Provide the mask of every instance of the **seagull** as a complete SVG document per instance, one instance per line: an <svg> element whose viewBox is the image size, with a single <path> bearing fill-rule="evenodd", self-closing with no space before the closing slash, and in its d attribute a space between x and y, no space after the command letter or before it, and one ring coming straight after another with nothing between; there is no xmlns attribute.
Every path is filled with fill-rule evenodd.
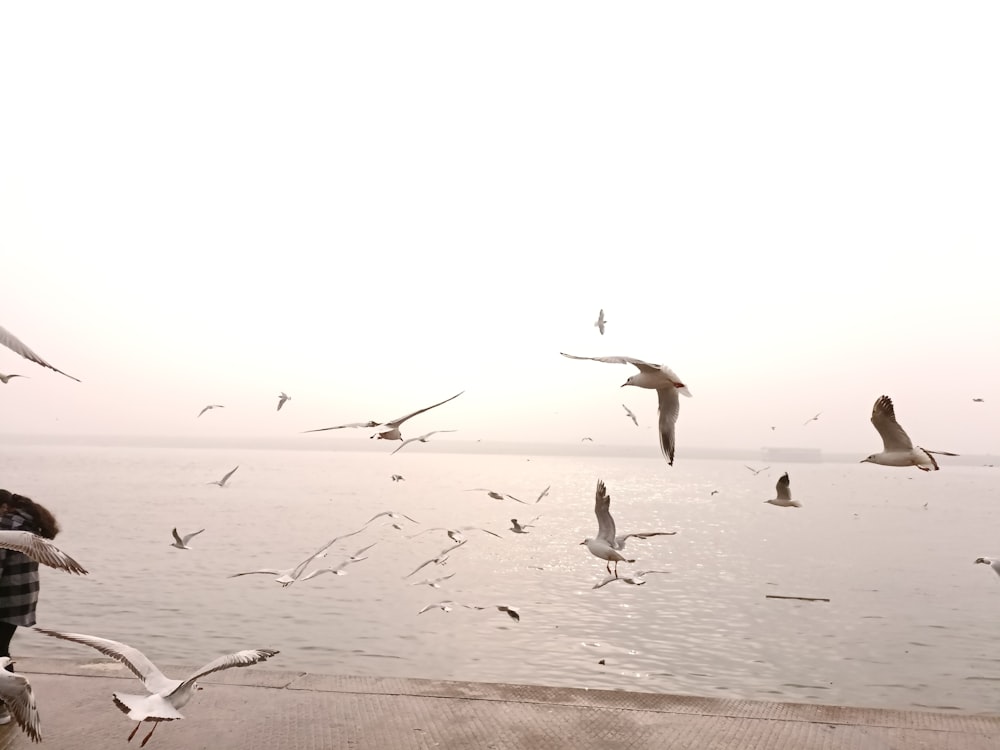
<svg viewBox="0 0 1000 750"><path fill-rule="evenodd" d="M80 575L87 574L86 570L72 558L57 547L52 541L34 533L22 530L0 530L0 548L13 550L21 553L35 561L44 565Z"/></svg>
<svg viewBox="0 0 1000 750"><path fill-rule="evenodd" d="M767 466L760 469L755 469L749 466L745 465L743 466L752 472L754 476L758 475L762 472L770 468L770 466Z"/></svg>
<svg viewBox="0 0 1000 750"><path fill-rule="evenodd" d="M178 534L177 528L175 527L172 532L174 542L170 545L179 549L192 549L188 545L189 541L195 536L203 532L205 529L200 530L186 535L182 537Z"/></svg>
<svg viewBox="0 0 1000 750"><path fill-rule="evenodd" d="M422 581L411 583L412 586L422 585L426 585L432 588L440 588L441 582L448 580L453 577L454 577L455 573L451 573L451 574L433 579L426 579Z"/></svg>
<svg viewBox="0 0 1000 750"><path fill-rule="evenodd" d="M3 384L7 384L12 378L16 378L20 377L23 378L27 377L17 374L11 374L7 375L0 373L0 380Z"/></svg>
<svg viewBox="0 0 1000 750"><path fill-rule="evenodd" d="M514 500L523 504L536 504L542 500L549 492L551 485L548 485L542 492L538 497L534 503L529 503L509 494L505 494L507 498Z"/></svg>
<svg viewBox="0 0 1000 750"><path fill-rule="evenodd" d="M227 482L239 467L239 465L222 477L222 479L206 483L208 484L215 484L221 487L225 487Z"/></svg>
<svg viewBox="0 0 1000 750"><path fill-rule="evenodd" d="M790 482L787 471L779 479L776 484L776 498L763 501L777 506L786 507L801 507L800 503L791 499L790 486Z"/></svg>
<svg viewBox="0 0 1000 750"><path fill-rule="evenodd" d="M392 474L391 478L393 482L405 481L405 479L402 475L398 474Z"/></svg>
<svg viewBox="0 0 1000 750"><path fill-rule="evenodd" d="M621 581L628 584L635 585L643 585L646 583L645 576L655 573L669 574L669 571L651 570L646 571L638 571L626 576L620 576L610 575L606 577L600 582L591 587L597 589L615 581Z"/></svg>
<svg viewBox="0 0 1000 750"><path fill-rule="evenodd" d="M73 377L53 366L38 355L15 336L0 325L0 344L10 349L24 358L72 379L77 382L81 382L77 378Z"/></svg>
<svg viewBox="0 0 1000 750"><path fill-rule="evenodd" d="M183 680L168 679L147 657L138 650L120 642L76 633L65 633L37 627L33 629L47 635L89 646L123 664L141 680L147 691L146 696L114 692L113 697L115 705L137 723L127 739L131 741L143 721L153 722L153 727L141 742L140 748L148 742L159 722L185 718L178 710L188 703L195 690L199 689L196 680L209 674L234 667L245 667L258 663L278 654L277 650L265 649L243 650L217 658L194 672Z"/></svg>
<svg viewBox="0 0 1000 750"><path fill-rule="evenodd" d="M635 559L628 559L614 549L615 533L614 521L610 515L609 508L610 499L603 481L598 480L596 493L595 512L598 518L599 528L597 538L587 538L581 544L586 545L589 551L595 556L606 560L608 573L611 576L610 562L615 562L615 575L617 575L617 565L619 561L634 563Z"/></svg>
<svg viewBox="0 0 1000 750"><path fill-rule="evenodd" d="M268 568L242 572L228 576L230 578L256 574L264 574L277 576L274 580L284 587L291 585L300 579L311 562L326 555L328 548L338 541L356 535L365 529L362 527L355 531L337 537L326 543L315 552L297 564L294 568L282 569Z"/></svg>
<svg viewBox="0 0 1000 750"><path fill-rule="evenodd" d="M285 402L292 399L285 393L281 392L278 398L279 398L277 406L277 411L280 411Z"/></svg>
<svg viewBox="0 0 1000 750"><path fill-rule="evenodd" d="M444 530L450 539L456 543L466 541L466 536L461 532L466 531L478 530L498 538L503 538L498 534L485 528L474 526L463 526L453 529L442 527L436 527L425 529L418 533L407 537L411 539L424 533L432 531L439 531Z"/></svg>
<svg viewBox="0 0 1000 750"><path fill-rule="evenodd" d="M679 411L678 392L690 397L691 393L677 375L665 366L649 363L635 358L618 356L604 357L581 357L560 352L564 356L572 359L597 361L608 363L631 364L639 368L639 373L628 378L622 387L629 385L656 390L658 397L659 425L659 436L661 450L669 465L673 465L675 449L675 425Z"/></svg>
<svg viewBox="0 0 1000 750"><path fill-rule="evenodd" d="M638 425L637 416L625 405L623 403L622 405L627 415L633 422L637 427Z"/></svg>
<svg viewBox="0 0 1000 750"><path fill-rule="evenodd" d="M677 531L665 532L661 531L632 533L617 535L615 522L610 513L610 497L605 490L602 498L599 489L595 510L599 525L598 538L609 542L613 549L620 551L624 548L629 538L645 539L663 535L676 535Z"/></svg>
<svg viewBox="0 0 1000 750"><path fill-rule="evenodd" d="M41 742L40 722L34 695L29 681L24 675L5 669L14 663L8 656L0 657L0 697L17 723L33 742Z"/></svg>
<svg viewBox="0 0 1000 750"><path fill-rule="evenodd" d="M459 606L470 609L484 610L489 607L461 603L450 600L434 603L427 605L420 610L417 614L421 614L432 609L440 609L445 612L451 612L454 606ZM505 605L493 605L498 610L507 614L515 621L520 621L519 611L512 607Z"/></svg>
<svg viewBox="0 0 1000 750"><path fill-rule="evenodd" d="M307 574L300 576L298 582L304 582L324 573L330 573L334 575L346 575L344 568L350 564L362 561L369 558L360 556L378 542L375 542L359 550L337 565L314 569ZM325 551L317 556L318 557L325 556Z"/></svg>
<svg viewBox="0 0 1000 750"><path fill-rule="evenodd" d="M869 462L886 466L905 467L914 466L924 471L938 470L939 468L933 454L952 456L957 456L958 454L940 451L932 451L913 445L910 438L896 420L891 399L883 394L874 404L871 420L883 441L883 451L869 456L860 462Z"/></svg>
<svg viewBox="0 0 1000 750"><path fill-rule="evenodd" d="M601 308L597 321L593 325L597 327L601 335L604 335L605 331L606 320L604 316L604 312Z"/></svg>
<svg viewBox="0 0 1000 750"><path fill-rule="evenodd" d="M820 416L822 412L821 412L819 413L818 413L813 417L807 420L803 423L803 426L806 426L809 422L814 421L818 421L819 417Z"/></svg>
<svg viewBox="0 0 1000 750"><path fill-rule="evenodd" d="M199 412L198 417L202 416L206 412L215 408L225 408L224 405L212 404L206 406Z"/></svg>
<svg viewBox="0 0 1000 750"><path fill-rule="evenodd" d="M424 567L432 563L440 565L449 559L450 553L467 543L467 539L456 544L453 546L441 551L438 555L422 563L415 569L404 577L404 579L410 577Z"/></svg>
<svg viewBox="0 0 1000 750"><path fill-rule="evenodd" d="M983 403L984 401L984 399L982 398L976 397L971 399L973 400L971 401L978 403Z"/></svg>
<svg viewBox="0 0 1000 750"><path fill-rule="evenodd" d="M990 566L997 575L1000 575L1000 559L995 559L980 557L975 560L975 564L986 564Z"/></svg>
<svg viewBox="0 0 1000 750"><path fill-rule="evenodd" d="M512 524L511 529L514 533L523 534L529 533L526 529L534 526L533 522L541 516L537 516L531 520L533 521L523 524L519 523L516 518L510 519Z"/></svg>
<svg viewBox="0 0 1000 750"><path fill-rule="evenodd" d="M404 514L393 512L395 511L383 511L375 515L363 524L362 528L367 527L372 522L378 518L383 517L388 517L392 519L405 519L419 526L419 522ZM395 528L400 529L399 524L392 524Z"/></svg>
<svg viewBox="0 0 1000 750"><path fill-rule="evenodd" d="M487 488L472 488L464 491L485 491L489 497L498 500L504 500L504 494L492 490Z"/></svg>
<svg viewBox="0 0 1000 750"><path fill-rule="evenodd" d="M463 394L463 391L445 400L411 413L405 416L383 423L372 421L360 423L355 423L304 431L308 432L316 432L336 429L360 427L369 428L376 428L376 433L370 437L388 440L402 440L399 428L402 424L411 418L450 401Z"/></svg>
<svg viewBox="0 0 1000 750"><path fill-rule="evenodd" d="M400 446L399 446L389 454L392 455L396 453L408 444L417 441L424 443L428 442L428 438L434 434L450 432L454 432L458 430L437 430L426 433L423 435L403 441Z"/></svg>
<svg viewBox="0 0 1000 750"><path fill-rule="evenodd" d="M588 441L593 442L593 439L590 437L583 437L582 439L581 437L581 442L584 442Z"/></svg>

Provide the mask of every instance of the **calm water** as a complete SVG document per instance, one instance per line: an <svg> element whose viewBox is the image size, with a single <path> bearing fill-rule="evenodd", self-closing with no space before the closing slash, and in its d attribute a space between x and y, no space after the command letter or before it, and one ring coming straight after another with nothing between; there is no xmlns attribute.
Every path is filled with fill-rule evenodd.
<svg viewBox="0 0 1000 750"><path fill-rule="evenodd" d="M413 447L400 454L299 451L5 446L0 455L0 485L46 502L64 526L57 542L91 571L82 578L44 568L38 624L126 641L162 663L200 664L223 652L256 646L281 649L268 667L330 673L494 681L904 708L1000 712L1000 578L973 559L1000 553L1000 473L995 469L951 465L933 474L858 464L788 464L754 477L737 461L683 459L671 470L660 459L431 454ZM226 577L255 567L290 567L337 534L353 531L374 514L389 509L409 514L423 527L474 524L497 530L504 539L477 534L441 568L428 567L405 581L402 576L452 543L439 531L409 539L385 518L335 546L327 565L376 540L367 560L349 567L347 576L325 576L283 589L267 576ZM598 477L607 482L619 531L678 530L675 537L628 542L637 563L621 569L667 569L640 588L616 583L594 591L605 567L577 543L596 532L592 495ZM100 658L95 652L19 630L12 647L15 655ZM426 604L445 599L484 605L512 604L522 612L519 624L494 609L416 612ZM778 475L787 469L801 509L766 506ZM489 487L532 500L550 483L552 492L536 507L494 500L465 488ZM206 528L187 552L169 546L174 525L183 532ZM529 535L511 534L509 518L527 519L542 514ZM437 590L410 582L449 573L457 574ZM766 599L767 594L830 598L830 603ZM226 489L207 484L240 465Z"/></svg>

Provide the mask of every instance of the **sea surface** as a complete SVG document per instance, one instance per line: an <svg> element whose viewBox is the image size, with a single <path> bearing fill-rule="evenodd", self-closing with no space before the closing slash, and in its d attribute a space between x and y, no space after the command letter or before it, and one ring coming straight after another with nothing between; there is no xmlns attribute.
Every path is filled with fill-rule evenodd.
<svg viewBox="0 0 1000 750"><path fill-rule="evenodd" d="M43 567L38 623L46 627L125 641L162 664L200 665L221 654L245 648L274 648L282 652L264 667L320 673L471 680L913 709L1000 713L1000 577L974 558L1000 554L1000 469L949 465L935 473L851 463L777 464L755 477L739 460L681 459L671 469L662 459L431 453L414 444L401 453L298 450L4 445L0 451L0 486L33 497L53 510L64 530L55 541L91 572L83 578ZM597 590L606 566L579 543L596 532L593 495L598 478L606 482L619 532L677 530L676 536L629 541L626 550L638 560L620 570L665 570L640 587L615 582ZM364 546L375 543L343 576L325 575L284 588L267 575L229 576L261 567L290 568L335 536L360 529L374 514L388 510L407 514L420 523L378 517L365 530L334 545L320 566L337 563ZM19 629L12 645L13 655L104 659L92 650ZM501 534L500 539L475 531L444 565L411 570L453 544L443 532L421 529L479 525ZM801 509L765 505L784 470ZM170 547L174 526L183 534L205 528L187 551ZM441 600L485 606L481 609L419 610ZM491 488L531 503L495 500L472 488ZM539 515L527 535L510 532L510 518L528 522ZM414 582L454 573L438 590ZM227 487L208 484L239 465ZM774 599L766 595L826 598L829 602ZM519 623L493 607L516 606Z"/></svg>

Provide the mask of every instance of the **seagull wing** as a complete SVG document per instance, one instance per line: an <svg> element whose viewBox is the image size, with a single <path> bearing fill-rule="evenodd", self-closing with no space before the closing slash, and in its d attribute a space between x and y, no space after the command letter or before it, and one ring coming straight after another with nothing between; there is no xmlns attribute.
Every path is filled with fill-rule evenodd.
<svg viewBox="0 0 1000 750"><path fill-rule="evenodd" d="M224 485L234 473L238 470L239 466L238 466L223 476L223 477L220 481L221 484Z"/></svg>
<svg viewBox="0 0 1000 750"><path fill-rule="evenodd" d="M776 484L776 491L777 495L776 499L791 501L790 482L788 474L786 471L779 479Z"/></svg>
<svg viewBox="0 0 1000 750"><path fill-rule="evenodd" d="M551 487L551 485L549 485L542 491L536 500L536 504L542 500L543 498L547 496Z"/></svg>
<svg viewBox="0 0 1000 750"><path fill-rule="evenodd" d="M87 574L86 570L72 558L61 550L51 541L34 533L22 530L0 530L0 548L13 550L21 553L34 560L47 566L61 569L76 574Z"/></svg>
<svg viewBox="0 0 1000 750"><path fill-rule="evenodd" d="M325 428L321 428L303 431L305 433L351 428L369 428L379 426L377 422L371 420L367 422L361 422L351 423L335 426Z"/></svg>
<svg viewBox="0 0 1000 750"><path fill-rule="evenodd" d="M619 550L623 548L628 538L645 539L662 535L676 535L676 531L671 532L646 532L630 533L615 537L614 548Z"/></svg>
<svg viewBox="0 0 1000 750"><path fill-rule="evenodd" d="M278 576L285 575L289 575L294 571L290 569L277 570L279 569L259 569L257 570L242 572L228 576L229 578L255 574L265 574Z"/></svg>
<svg viewBox="0 0 1000 750"><path fill-rule="evenodd" d="M673 465L675 450L675 425L679 411L678 388L669 386L664 388L657 388L659 407L659 436L661 450L669 465Z"/></svg>
<svg viewBox="0 0 1000 750"><path fill-rule="evenodd" d="M377 426L382 426L399 427L402 423L415 416L441 405L450 401L465 393L462 391L454 396L432 405L413 412L403 417L392 420L381 425L374 425Z"/></svg>
<svg viewBox="0 0 1000 750"><path fill-rule="evenodd" d="M638 425L636 416L626 405L622 404L623 407L627 415L633 422L637 427Z"/></svg>
<svg viewBox="0 0 1000 750"><path fill-rule="evenodd" d="M467 539L461 542L440 552L436 557L430 558L404 577L407 578L411 576L427 565L440 562L452 551L467 543Z"/></svg>
<svg viewBox="0 0 1000 750"><path fill-rule="evenodd" d="M255 649L253 650L244 650L220 657L210 662L193 673L175 687L172 693L182 689L186 686L200 678L215 672L236 667L246 667L264 661L280 652L276 650L266 649Z"/></svg>
<svg viewBox="0 0 1000 750"><path fill-rule="evenodd" d="M913 446L912 442L906 433L896 420L894 409L891 399L883 394L874 404L871 419L872 423L882 438L885 452L904 451L912 450Z"/></svg>
<svg viewBox="0 0 1000 750"><path fill-rule="evenodd" d="M190 540L194 537L201 533L203 533L205 529L201 529L201 530L185 535L181 541L182 545L187 545ZM176 540L177 536L176 529L174 529L174 535Z"/></svg>
<svg viewBox="0 0 1000 750"><path fill-rule="evenodd" d="M45 629L35 626L34 630L50 636L89 646L124 665L141 680L149 692L158 693L175 685L176 681L168 678L139 650L125 644L111 640L88 635L73 633L67 633Z"/></svg>
<svg viewBox="0 0 1000 750"><path fill-rule="evenodd" d="M27 735L35 742L41 742L40 722L35 699L31 686L25 676L0 669L0 696L18 724Z"/></svg>
<svg viewBox="0 0 1000 750"><path fill-rule="evenodd" d="M38 355L9 331L0 326L0 343L26 359L54 371L80 383L80 380L54 367Z"/></svg>
<svg viewBox="0 0 1000 750"><path fill-rule="evenodd" d="M661 365L652 364L635 358L620 356L596 357L588 357L578 356L560 352L561 355L568 358L580 360L588 360L608 363L627 364L631 364L637 367L640 371L649 372L658 372L662 371Z"/></svg>
<svg viewBox="0 0 1000 750"><path fill-rule="evenodd" d="M177 528L175 526L172 531L173 538L177 544L182 545L186 543L178 534Z"/></svg>
<svg viewBox="0 0 1000 750"><path fill-rule="evenodd" d="M614 545L616 527L614 520L610 512L610 497L602 480L598 480L595 499L595 512L599 526L596 538L604 542L610 546Z"/></svg>
<svg viewBox="0 0 1000 750"><path fill-rule="evenodd" d="M403 441L397 448L390 453L390 455L394 455L396 453L408 444L415 441L421 438L412 438Z"/></svg>

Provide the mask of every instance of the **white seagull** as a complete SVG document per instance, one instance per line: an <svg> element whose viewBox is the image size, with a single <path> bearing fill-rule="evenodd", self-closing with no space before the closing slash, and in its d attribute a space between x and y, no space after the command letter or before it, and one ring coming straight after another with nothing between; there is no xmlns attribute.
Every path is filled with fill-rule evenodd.
<svg viewBox="0 0 1000 750"><path fill-rule="evenodd" d="M582 357L561 352L562 356L573 359L622 364L631 364L639 368L639 373L628 378L622 387L627 385L656 390L658 398L659 421L658 428L661 450L669 465L673 465L675 449L675 426L679 411L679 403L678 392L690 397L691 393L677 375L667 367L646 362L635 358L618 356L604 357Z"/></svg>
<svg viewBox="0 0 1000 750"><path fill-rule="evenodd" d="M0 373L0 380L3 384L7 384L11 379L20 377L23 378L27 377L17 374L8 374L10 375Z"/></svg>
<svg viewBox="0 0 1000 750"><path fill-rule="evenodd" d="M277 411L280 411L286 401L292 400L285 392L281 392L278 398Z"/></svg>
<svg viewBox="0 0 1000 750"><path fill-rule="evenodd" d="M435 434L442 433L448 433L458 431L456 430L435 430L437 431L432 431L418 437L408 439L403 441L396 449L392 451L390 455L394 454L410 443L418 441L424 443L428 442L428 438Z"/></svg>
<svg viewBox="0 0 1000 750"><path fill-rule="evenodd" d="M202 416L206 412L212 409L217 408L225 408L224 405L211 404L206 406L199 412L198 417Z"/></svg>
<svg viewBox="0 0 1000 750"><path fill-rule="evenodd" d="M301 579L310 563L317 559L325 556L329 548L338 541L356 535L365 529L363 528L337 537L326 543L315 552L303 560L294 567L286 569L278 569L268 568L242 572L228 576L230 578L256 574L276 575L275 581L285 587L290 585Z"/></svg>
<svg viewBox="0 0 1000 750"><path fill-rule="evenodd" d="M357 427L376 428L376 433L371 438L390 440L403 440L399 428L402 424L411 418L450 401L463 394L463 390L454 396L432 405L418 410L399 418L383 423L372 421L361 423L353 423L331 427L308 430L304 432L314 432Z"/></svg>
<svg viewBox="0 0 1000 750"><path fill-rule="evenodd" d="M601 309L597 320L594 324L595 327L597 327L601 335L604 335L606 322L603 309Z"/></svg>
<svg viewBox="0 0 1000 750"><path fill-rule="evenodd" d="M762 472L770 468L769 466L764 467L760 469L755 469L749 466L745 465L743 466L752 472L754 476L758 475Z"/></svg>
<svg viewBox="0 0 1000 750"><path fill-rule="evenodd" d="M610 575L606 577L600 582L591 587L597 589L615 581L621 581L628 584L635 585L643 585L646 583L645 576L655 573L665 574L669 574L669 571L651 570L645 571L637 571L629 575L621 576Z"/></svg>
<svg viewBox="0 0 1000 750"><path fill-rule="evenodd" d="M391 511L383 511L375 515L363 524L362 528L366 527L376 519L382 517L387 517L394 520L397 519L404 519L409 521L418 526L419 522L404 514ZM402 529L401 525L393 523L393 527L397 529Z"/></svg>
<svg viewBox="0 0 1000 750"><path fill-rule="evenodd" d="M638 425L637 416L625 405L623 403L622 405L627 415L633 422L637 427Z"/></svg>
<svg viewBox="0 0 1000 750"><path fill-rule="evenodd" d="M422 614L431 609L440 609L445 612L451 612L454 606L459 606L470 609L483 610L490 608L485 606L467 604L456 602L452 600L445 600L445 601L429 604L419 610L418 614ZM492 605L499 611L505 613L515 621L520 621L519 611L513 607L505 605Z"/></svg>
<svg viewBox="0 0 1000 750"><path fill-rule="evenodd" d="M453 546L441 551L438 555L422 563L410 573L403 577L404 579L410 577L424 567L430 564L442 564L449 559L450 553L467 543L467 540L463 540Z"/></svg>
<svg viewBox="0 0 1000 750"><path fill-rule="evenodd" d="M489 497L498 500L504 500L504 494L492 490L488 488L472 488L464 491L485 491Z"/></svg>
<svg viewBox="0 0 1000 750"><path fill-rule="evenodd" d="M1000 559L994 559L983 557L979 557L973 562L976 564L984 564L989 565L992 570L1000 577Z"/></svg>
<svg viewBox="0 0 1000 750"><path fill-rule="evenodd" d="M367 557L362 557L363 553L378 543L376 542L362 548L337 565L314 569L307 574L301 576L297 581L304 582L324 573L330 573L334 575L346 575L345 569L348 565L368 559ZM325 556L325 551L317 556L320 557Z"/></svg>
<svg viewBox="0 0 1000 750"><path fill-rule="evenodd" d="M651 532L633 533L616 536L616 527L615 522L610 512L610 497L603 482L598 479L595 497L595 513L599 525L597 537L585 539L581 544L586 546L592 554L607 561L607 569L610 576L612 572L610 566L611 561L615 563L615 575L617 575L617 563L621 561L630 562L635 562L623 556L620 551L625 545L628 538L634 537L643 539L660 535L673 535L677 532Z"/></svg>
<svg viewBox="0 0 1000 750"><path fill-rule="evenodd" d="M221 487L225 487L227 482L231 476L235 473L239 466L237 466L222 477L222 479L206 483L209 484L215 484Z"/></svg>
<svg viewBox="0 0 1000 750"><path fill-rule="evenodd" d="M776 484L776 498L770 499L763 502L782 507L801 507L800 503L791 499L789 474L786 471L779 479Z"/></svg>
<svg viewBox="0 0 1000 750"><path fill-rule="evenodd" d="M455 573L450 574L433 579L426 579L422 581L411 583L410 586L426 585L432 588L440 588L442 582L454 577Z"/></svg>
<svg viewBox="0 0 1000 750"><path fill-rule="evenodd" d="M205 529L200 530L192 533L187 534L182 537L178 534L177 528L175 527L172 532L174 540L171 546L180 549L192 549L189 545L190 540L195 536L203 532Z"/></svg>
<svg viewBox="0 0 1000 750"><path fill-rule="evenodd" d="M76 574L87 574L86 570L71 557L58 548L53 542L37 534L23 530L0 530L0 548L13 550L21 553L41 564Z"/></svg>
<svg viewBox="0 0 1000 750"><path fill-rule="evenodd" d="M390 479L394 482L405 481L405 477L399 474L393 474Z"/></svg>
<svg viewBox="0 0 1000 750"><path fill-rule="evenodd" d="M514 533L523 534L529 533L527 529L534 526L534 522L541 516L537 516L529 522L524 524L519 523L516 518L510 519L512 524L511 529Z"/></svg>
<svg viewBox="0 0 1000 750"><path fill-rule="evenodd" d="M505 494L507 498L514 500L523 504L536 504L540 502L544 497L548 495L551 485L549 485L543 490L533 503L529 503L509 494Z"/></svg>
<svg viewBox="0 0 1000 750"><path fill-rule="evenodd" d="M818 421L819 418L822 412L818 413L814 416L804 422L803 425L804 426L808 425L809 422L814 421Z"/></svg>
<svg viewBox="0 0 1000 750"><path fill-rule="evenodd" d="M939 470L934 455L958 456L958 454L940 451L931 451L914 445L909 437L896 420L891 399L883 394L874 404L871 420L883 441L883 451L869 456L860 462L869 462L885 466L904 467L914 466L923 471Z"/></svg>
<svg viewBox="0 0 1000 750"><path fill-rule="evenodd" d="M40 721L34 696L30 683L24 675L11 671L7 671L6 667L14 663L9 657L0 657L0 697L17 723L33 742L41 742Z"/></svg>
<svg viewBox="0 0 1000 750"><path fill-rule="evenodd" d="M38 355L9 331L0 326L0 344L10 349L24 358L72 379L77 382L81 382L78 379L54 367Z"/></svg>
<svg viewBox="0 0 1000 750"><path fill-rule="evenodd" d="M411 539L421 535L421 534L433 531L446 531L449 538L456 543L466 541L466 537L462 532L467 531L478 530L498 538L503 538L498 534L485 528L474 526L461 526L457 528L435 527L425 529L418 533L407 537Z"/></svg>
<svg viewBox="0 0 1000 750"><path fill-rule="evenodd" d="M120 642L88 635L61 632L35 627L34 630L50 636L92 647L101 653L123 664L141 680L147 691L146 695L113 693L114 704L131 719L138 722L128 737L130 742L143 721L153 722L153 727L140 744L140 748L148 742L159 722L185 718L178 710L187 704L196 689L200 689L196 680L215 672L235 667L245 667L258 663L278 654L277 650L265 649L245 650L219 657L194 672L183 680L167 678L146 656L136 649Z"/></svg>

